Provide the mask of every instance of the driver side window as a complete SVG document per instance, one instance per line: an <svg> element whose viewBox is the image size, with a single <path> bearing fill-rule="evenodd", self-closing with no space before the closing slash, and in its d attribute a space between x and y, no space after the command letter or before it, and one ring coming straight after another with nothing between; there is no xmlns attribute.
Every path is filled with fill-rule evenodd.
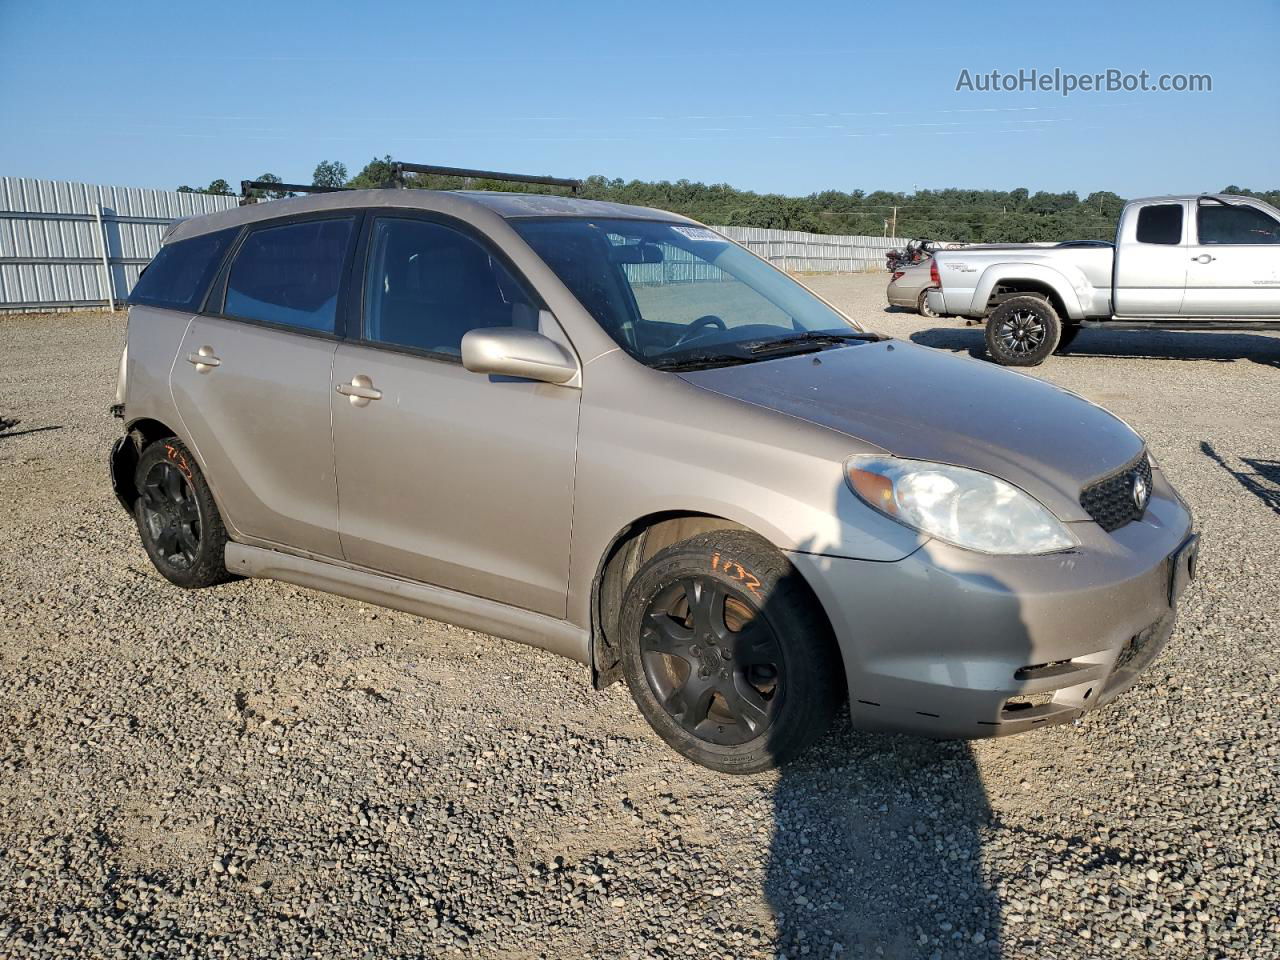
<svg viewBox="0 0 1280 960"><path fill-rule="evenodd" d="M1197 223L1198 239L1201 244L1266 245L1280 243L1280 223L1259 210L1246 206L1229 206L1202 204L1197 211Z"/></svg>
<svg viewBox="0 0 1280 960"><path fill-rule="evenodd" d="M511 326L537 330L538 310L530 296L498 259L476 240L443 224L422 220L378 218L372 229L364 302L363 335L366 340L390 346L406 347L446 358L460 358L462 335L473 329Z"/></svg>

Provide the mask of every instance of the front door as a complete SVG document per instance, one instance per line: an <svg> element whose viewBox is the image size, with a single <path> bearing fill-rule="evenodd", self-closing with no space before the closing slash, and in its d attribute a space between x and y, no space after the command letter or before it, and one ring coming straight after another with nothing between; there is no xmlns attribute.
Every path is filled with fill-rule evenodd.
<svg viewBox="0 0 1280 960"><path fill-rule="evenodd" d="M170 376L174 399L183 424L228 523L240 538L276 544L324 557L341 557L337 528L337 491L331 439L331 373L336 344L335 317L356 220L344 217L260 227L250 232L233 259L225 285L225 305L219 288L211 315L199 315L190 322Z"/></svg>
<svg viewBox="0 0 1280 960"><path fill-rule="evenodd" d="M1138 209L1136 215L1126 217L1116 250L1113 312L1117 317L1175 318L1180 314L1186 284L1189 256L1184 238L1186 205L1179 201L1146 204Z"/></svg>
<svg viewBox="0 0 1280 960"><path fill-rule="evenodd" d="M1236 202L1228 206L1213 200L1200 200L1195 208L1196 228L1189 247L1189 269L1182 313L1188 317L1280 318L1280 221L1262 209Z"/></svg>
<svg viewBox="0 0 1280 960"><path fill-rule="evenodd" d="M471 328L503 326L539 327L538 300L484 240L457 224L406 215L369 218L361 341L339 345L333 369L333 430L339 494L339 528L345 558L360 566L561 617L565 615L580 391L575 388L471 373L460 365L460 339ZM540 331L567 343L558 329Z"/></svg>

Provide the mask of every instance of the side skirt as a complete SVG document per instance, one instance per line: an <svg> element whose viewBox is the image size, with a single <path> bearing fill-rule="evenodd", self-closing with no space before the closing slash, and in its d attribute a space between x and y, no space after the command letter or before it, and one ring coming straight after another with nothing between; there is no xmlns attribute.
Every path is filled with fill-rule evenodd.
<svg viewBox="0 0 1280 960"><path fill-rule="evenodd" d="M589 663L589 633L567 621L466 594L364 570L229 541L224 551L227 571L240 576L278 580L444 622L531 645L585 664Z"/></svg>

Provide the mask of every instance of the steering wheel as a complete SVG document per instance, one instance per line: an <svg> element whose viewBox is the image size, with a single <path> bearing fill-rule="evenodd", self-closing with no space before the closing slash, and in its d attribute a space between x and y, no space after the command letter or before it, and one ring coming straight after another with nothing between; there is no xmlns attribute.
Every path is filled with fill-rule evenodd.
<svg viewBox="0 0 1280 960"><path fill-rule="evenodd" d="M708 314L700 317L691 322L686 329L672 346L678 347L695 338L702 329L708 327L715 327L721 330L727 329L725 322L717 316Z"/></svg>

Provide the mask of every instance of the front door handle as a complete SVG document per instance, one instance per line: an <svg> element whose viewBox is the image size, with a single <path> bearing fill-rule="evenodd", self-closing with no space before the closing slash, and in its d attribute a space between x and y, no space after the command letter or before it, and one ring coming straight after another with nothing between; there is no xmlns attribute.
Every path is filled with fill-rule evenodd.
<svg viewBox="0 0 1280 960"><path fill-rule="evenodd" d="M187 356L187 361L195 366L198 373L206 373L221 364L221 360L215 355L212 346L205 345L200 347L198 351Z"/></svg>
<svg viewBox="0 0 1280 960"><path fill-rule="evenodd" d="M359 407L367 406L370 401L382 398L382 392L373 387L371 378L365 375L357 375L352 378L351 382L340 384L336 387L336 391L340 394L348 397L352 405Z"/></svg>
<svg viewBox="0 0 1280 960"><path fill-rule="evenodd" d="M1215 260L1216 258L1208 254L1202 254L1191 258L1194 261L1203 264L1209 263Z"/></svg>

